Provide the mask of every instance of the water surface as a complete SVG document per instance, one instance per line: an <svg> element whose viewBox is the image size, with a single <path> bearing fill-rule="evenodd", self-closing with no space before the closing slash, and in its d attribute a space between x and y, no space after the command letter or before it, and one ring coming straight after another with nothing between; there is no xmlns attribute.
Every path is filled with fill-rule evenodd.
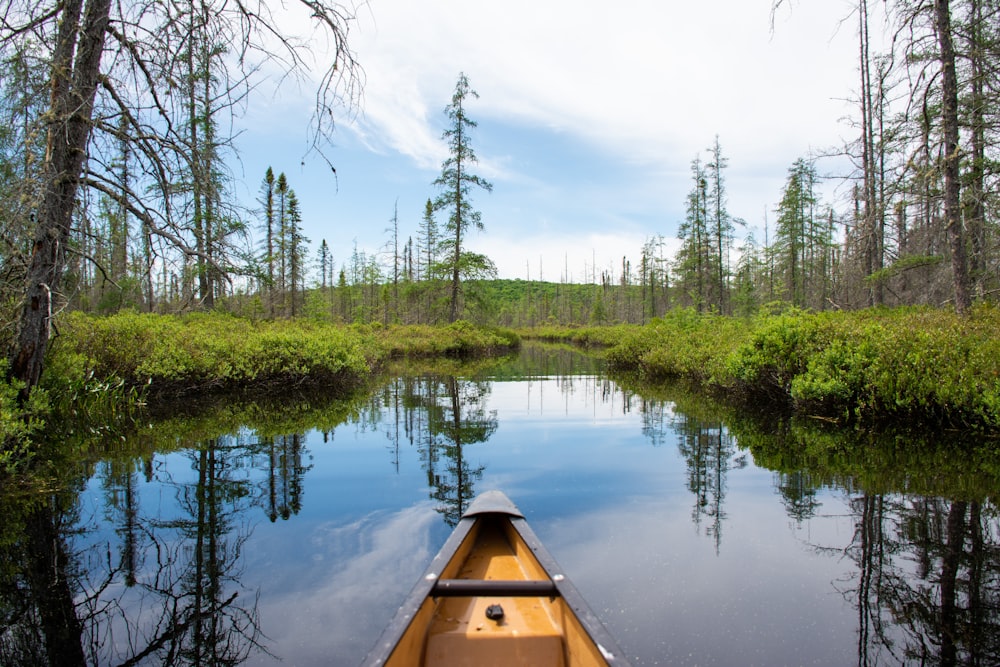
<svg viewBox="0 0 1000 667"><path fill-rule="evenodd" d="M29 503L6 496L0 600L0 664L137 664L358 665L474 494L500 488L512 499L636 665L751 665L1000 664L1000 523L995 502L997 464L990 455L808 428L726 410L680 388L645 387L608 378L594 359L557 349L530 347L517 359L436 370L412 369L387 381L372 396L327 402L317 399L279 408L221 406L206 415L157 422L127 442L110 445L73 478L78 485Z"/></svg>

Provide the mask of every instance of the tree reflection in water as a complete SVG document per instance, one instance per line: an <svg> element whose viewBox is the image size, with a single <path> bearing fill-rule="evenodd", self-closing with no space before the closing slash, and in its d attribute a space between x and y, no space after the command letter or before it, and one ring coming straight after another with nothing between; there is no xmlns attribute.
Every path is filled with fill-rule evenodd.
<svg viewBox="0 0 1000 667"><path fill-rule="evenodd" d="M260 499L271 523L279 518L286 520L299 512L302 506L302 494L305 474L311 466L304 465L303 460L305 450L303 434L261 436L254 449L264 456L267 465L266 490L260 494Z"/></svg>
<svg viewBox="0 0 1000 667"><path fill-rule="evenodd" d="M824 518L820 493L824 489L845 495L853 530L849 543L829 545L807 544L810 549L840 561L846 556L853 567L831 585L857 610L857 664L1000 665L1000 516L994 495L998 482L987 464L981 471L970 465L967 449L908 439L902 448L895 438L826 431L791 423L785 416L739 415L681 387L642 388L627 380L620 382L642 396L643 432L654 447L665 445L672 430L687 470L687 485L695 500L692 520L697 526L707 517L706 536L713 538L718 554L725 520L726 476L731 469L743 466L748 452L756 465L775 470L774 485L786 513L796 524ZM919 495L914 489L933 489L935 495Z"/></svg>
<svg viewBox="0 0 1000 667"><path fill-rule="evenodd" d="M398 378L385 387L375 400L392 412L389 419L381 418L387 426L386 433L392 444L394 465L398 465L399 438L405 437L418 445L430 490L430 497L440 503L437 509L448 525L455 527L475 493L475 482L482 478L485 468L481 465L474 466L467 458L466 446L487 442L498 427L497 413L486 409L491 383L484 380L461 379L450 375L428 375L420 377Z"/></svg>
<svg viewBox="0 0 1000 667"><path fill-rule="evenodd" d="M0 664L13 666L46 665L82 666L87 664L84 648L84 621L77 615L75 578L76 568L65 541L66 526L76 522L71 494L55 494L32 504L24 513L5 513L5 526L0 544L3 566L0 584L0 617L3 625L0 634Z"/></svg>
<svg viewBox="0 0 1000 667"><path fill-rule="evenodd" d="M119 546L100 539L86 543L92 520L80 516L75 493L54 494L7 524L1 544L4 565L0 592L3 626L0 636L0 665L230 665L242 663L254 652L264 651L255 594L244 589L239 582L241 551L250 534L245 518L250 496L247 449L230 437L213 439L188 453L192 473L176 477L165 469L153 473L164 486L174 488L177 512L170 516L144 514L136 494L136 462L106 461L101 465L106 519L115 523ZM18 539L11 529L22 529Z"/></svg>
<svg viewBox="0 0 1000 667"><path fill-rule="evenodd" d="M1000 665L1000 527L995 506L974 501L861 494L851 496L855 533L845 552L858 568L838 584L846 599L856 605L858 618L858 662L862 665L883 664L887 658L906 663L952 665Z"/></svg>
<svg viewBox="0 0 1000 667"><path fill-rule="evenodd" d="M849 544L809 545L815 550L839 561L846 556L854 567L832 584L857 611L857 664L866 666L883 664L1000 665L1000 514L990 490L996 490L996 478L985 469L977 469L963 444L942 444L907 436L904 448L892 434L849 434L795 425L778 418L767 427L739 421L739 438L754 455L755 463L777 470L776 485L787 514L798 523L822 515L819 491L824 487L844 494L853 528ZM935 495L921 495L920 489L933 489Z"/></svg>

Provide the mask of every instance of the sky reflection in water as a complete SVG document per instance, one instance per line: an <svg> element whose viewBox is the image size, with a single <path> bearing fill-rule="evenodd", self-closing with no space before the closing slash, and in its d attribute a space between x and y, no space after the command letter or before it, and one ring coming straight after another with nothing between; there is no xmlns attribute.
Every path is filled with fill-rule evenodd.
<svg viewBox="0 0 1000 667"><path fill-rule="evenodd" d="M71 540L94 591L105 578L113 582L94 597L104 629L88 631L111 638L94 656L102 664L122 663L154 642L167 600L190 600L193 556L214 549L209 566L221 566L222 633L247 665L358 664L451 529L444 519L456 517L469 495L496 488L507 492L635 664L746 665L893 664L951 655L938 635L892 624L893 604L918 616L908 598L928 597L931 617L942 599L936 583L947 569L942 528L957 506L939 499L877 496L813 485L789 501L787 488L797 480L758 467L720 422L684 417L671 404L640 397L595 374L486 382L440 376L392 381L349 421L329 431L266 439L249 432L216 440L217 447L158 454L145 463L145 473L111 474L101 466L79 500L81 530ZM996 627L996 555L966 569L978 573L981 596L994 607L974 625L986 634ZM138 560L132 567L137 584L125 586L121 566L128 541L121 498L133 493ZM970 512L967 528L996 553L998 518L989 500ZM894 595L873 582L873 544L897 546L874 575L903 580L898 603L878 603ZM920 551L901 526L922 512L937 529L936 542ZM972 650L989 660L997 640L982 639ZM968 602L971 589L959 586L959 607ZM154 580L174 587L169 595L148 584ZM163 650L149 652L148 665L163 661ZM956 652L960 662L970 649L962 644ZM170 637L178 646L193 640Z"/></svg>

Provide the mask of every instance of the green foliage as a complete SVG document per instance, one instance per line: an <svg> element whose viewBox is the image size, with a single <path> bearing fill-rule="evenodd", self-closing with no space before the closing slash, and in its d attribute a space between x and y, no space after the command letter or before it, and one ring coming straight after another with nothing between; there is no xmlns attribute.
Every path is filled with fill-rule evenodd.
<svg viewBox="0 0 1000 667"><path fill-rule="evenodd" d="M773 317L764 316L752 335L741 346L734 350L728 362L728 370L735 385L747 391L771 394L788 394L794 377L804 371L808 359L826 344L824 334L829 332L832 319L826 315L814 316L795 309ZM827 326L821 325L820 316L826 321Z"/></svg>
<svg viewBox="0 0 1000 667"><path fill-rule="evenodd" d="M269 385L306 383L345 388L360 385L388 356L467 356L516 349L521 339L511 330L478 327L461 320L445 327L360 325L344 327L306 319L256 322L218 313L204 313L175 317L126 311L103 319L74 312L60 321L60 336L51 351L45 383L53 394L65 397L60 406L79 413L82 406L102 401L136 403L141 399L136 390L148 387L154 393L180 393L195 390L244 388Z"/></svg>
<svg viewBox="0 0 1000 667"><path fill-rule="evenodd" d="M288 381L338 382L351 386L370 374L372 365L384 354L376 340L355 330L304 320L272 322L255 322L219 314L195 314L179 317L123 312L111 317L97 318L73 312L61 324L61 336L52 351L47 382L64 389L77 390L95 378L102 382L119 380L127 387L150 386L159 391L185 391L198 388L228 388Z"/></svg>
<svg viewBox="0 0 1000 667"><path fill-rule="evenodd" d="M498 328L478 327L464 320L459 320L442 328L423 325L392 326L379 333L379 338L392 357L418 357L433 356L466 357L479 354L490 354L517 349L520 345L520 338L514 331Z"/></svg>
<svg viewBox="0 0 1000 667"><path fill-rule="evenodd" d="M980 306L966 319L945 311L878 311L849 318L839 337L810 359L806 370L792 382L791 395L798 402L830 413L839 412L846 416L864 419L882 415L892 415L899 418L930 417L940 423L958 426L985 425L1000 426L1000 313L992 306Z"/></svg>
<svg viewBox="0 0 1000 667"><path fill-rule="evenodd" d="M710 314L701 314L692 308L675 310L643 327L638 327L623 335L620 343L608 351L608 358L613 367L638 369L646 376L659 379L683 377L714 385L729 385L726 361L741 340L745 338L750 328L749 321Z"/></svg>
<svg viewBox="0 0 1000 667"><path fill-rule="evenodd" d="M29 461L32 451L29 446L31 438L43 429L49 412L48 398L46 393L38 388L32 392L26 405L22 406L18 403L18 394L23 385L16 381L0 380L0 475L11 473L15 467ZM7 364L4 360L0 365L0 379L7 376Z"/></svg>
<svg viewBox="0 0 1000 667"><path fill-rule="evenodd" d="M940 255L913 255L902 257L891 265L878 270L866 277L866 282L870 284L875 284L887 281L910 270L927 267L932 267L940 264L944 262L945 258Z"/></svg>
<svg viewBox="0 0 1000 667"><path fill-rule="evenodd" d="M648 325L619 331L617 343L606 352L612 367L636 370L648 378L685 378L736 397L789 404L800 411L840 420L868 422L913 420L940 425L996 429L1000 423L1000 309L983 304L966 319L940 309L877 309L845 313L814 313L792 310L748 320L696 314L693 310L677 311Z"/></svg>
<svg viewBox="0 0 1000 667"><path fill-rule="evenodd" d="M678 309L645 325L531 329L526 336L602 350L611 368L634 371L649 379L682 378L730 396L788 404L806 413L847 421L917 420L942 425L995 429L1000 422L1000 309L983 305L965 319L940 309L877 309L846 313L811 313L792 309L745 319L698 313L693 309ZM362 384L387 358L466 357L510 351L520 345L520 336L511 330L482 327L460 320L448 326L406 325L333 325L311 320L257 322L216 313L177 317L123 312L104 319L72 313L60 320L58 337L51 350L44 385L57 413L81 416L126 413L142 403L144 388L155 394L310 383L347 389ZM40 422L20 419L12 407L17 388L4 384L0 426L7 438L26 438ZM32 414L43 414L40 404L31 406Z"/></svg>

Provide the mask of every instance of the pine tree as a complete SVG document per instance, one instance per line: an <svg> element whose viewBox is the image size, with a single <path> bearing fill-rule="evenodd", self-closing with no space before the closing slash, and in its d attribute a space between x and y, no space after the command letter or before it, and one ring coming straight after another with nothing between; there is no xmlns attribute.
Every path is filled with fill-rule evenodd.
<svg viewBox="0 0 1000 667"><path fill-rule="evenodd" d="M266 289L268 296L268 315L273 317L273 292L275 284L275 255L276 228L275 201L275 179L272 168L268 166L261 187L261 195L258 201L262 207L263 223L265 238L265 244L263 262L266 267L266 276L267 280Z"/></svg>
<svg viewBox="0 0 1000 667"><path fill-rule="evenodd" d="M470 167L478 162L472 148L469 133L477 124L466 115L465 105L469 97L478 98L478 94L471 88L465 74L461 72L451 102L444 111L451 123L442 136L449 146L449 156L442 164L442 173L432 184L443 190L433 202L433 211L448 211L448 219L444 229L451 234L441 243L451 275L451 286L449 320L457 320L461 278L485 277L495 275L495 268L487 256L465 250L466 236L470 228L483 229L481 213L472 209L470 198L471 187L476 186L490 192L493 186L488 181L470 172Z"/></svg>
<svg viewBox="0 0 1000 667"><path fill-rule="evenodd" d="M335 314L334 291L334 261L326 239L322 239L318 253L318 260L321 276L321 293L328 294L330 305L330 313L333 318Z"/></svg>
<svg viewBox="0 0 1000 667"><path fill-rule="evenodd" d="M439 234L432 201L427 199L424 212L418 232L418 246L419 250L418 269L418 279L429 280L435 277L433 268L437 261L437 251L439 244Z"/></svg>
<svg viewBox="0 0 1000 667"><path fill-rule="evenodd" d="M775 246L784 275L789 301L798 306L806 306L807 272L807 258L810 251L810 232L814 224L814 210L817 202L815 191L815 168L801 157L791 166L778 210Z"/></svg>
<svg viewBox="0 0 1000 667"><path fill-rule="evenodd" d="M692 188L688 195L686 217L679 227L678 236L682 243L676 258L676 270L678 284L686 298L700 312L704 310L708 302L708 290L712 277L707 204L707 175L699 157L695 157L691 164Z"/></svg>
<svg viewBox="0 0 1000 667"><path fill-rule="evenodd" d="M729 282L729 256L734 234L734 221L728 210L723 171L728 165L728 159L723 157L718 136L716 136L714 143L710 149L711 159L707 166L709 186L707 197L710 221L709 235L712 240L714 253L713 262L715 270L713 291L716 305L720 313L727 314L731 311L728 300Z"/></svg>
<svg viewBox="0 0 1000 667"><path fill-rule="evenodd" d="M288 275L290 310L290 315L295 318L299 311L300 294L304 291L304 274L305 253L309 240L302 235L302 218L299 204L295 191L289 188L287 196L287 221L286 225L287 233Z"/></svg>

